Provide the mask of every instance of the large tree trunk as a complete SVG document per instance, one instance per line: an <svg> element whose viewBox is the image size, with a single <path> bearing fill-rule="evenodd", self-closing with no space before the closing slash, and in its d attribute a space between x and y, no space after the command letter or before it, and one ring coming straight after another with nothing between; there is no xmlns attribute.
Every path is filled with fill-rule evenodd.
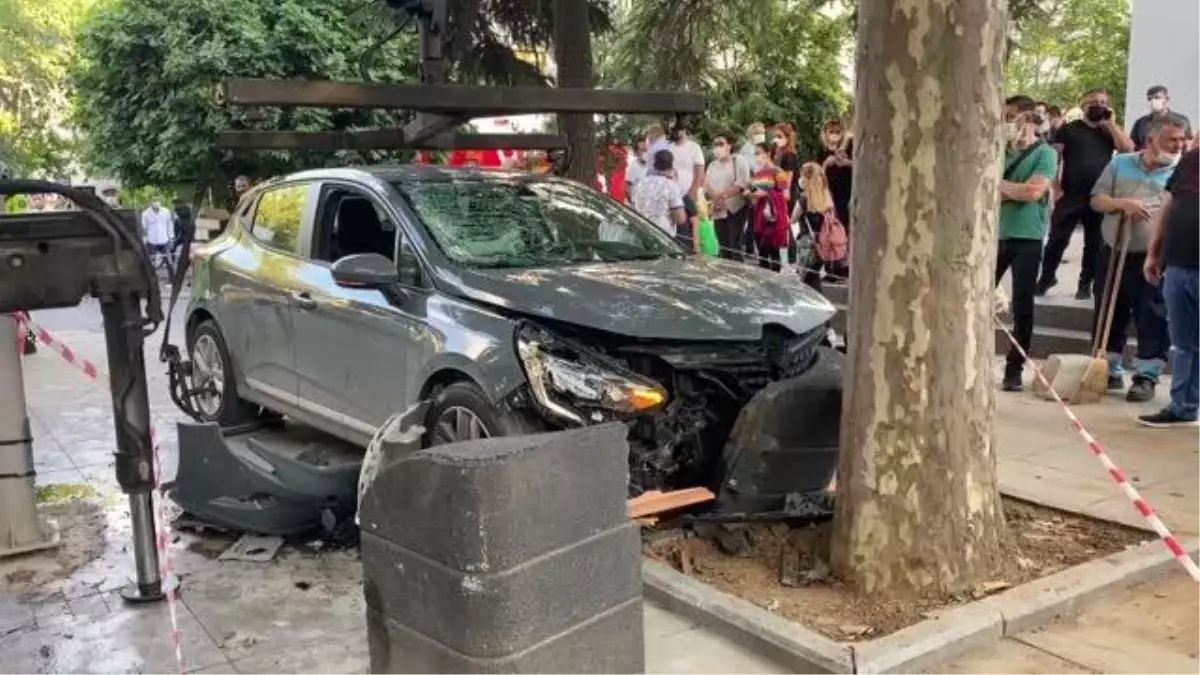
<svg viewBox="0 0 1200 675"><path fill-rule="evenodd" d="M834 570L861 593L900 595L958 593L994 576L1002 567L1003 518L997 484L991 422L994 409L992 299L1001 150L1002 64L1005 42L1005 0L875 0L859 3L855 140L853 275L850 301L849 340L838 502L832 552Z"/></svg>
<svg viewBox="0 0 1200 675"><path fill-rule="evenodd" d="M554 47L558 87L590 87L592 83L592 63L590 25L587 0L555 0L553 8L554 30ZM558 119L559 131L567 137L569 157L568 177L591 186L596 182L596 147L595 126L592 114L559 114Z"/></svg>

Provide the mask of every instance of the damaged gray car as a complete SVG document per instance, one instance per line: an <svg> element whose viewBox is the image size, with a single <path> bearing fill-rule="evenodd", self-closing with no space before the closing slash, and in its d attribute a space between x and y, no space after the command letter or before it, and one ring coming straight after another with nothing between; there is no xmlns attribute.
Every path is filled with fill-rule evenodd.
<svg viewBox="0 0 1200 675"><path fill-rule="evenodd" d="M197 248L193 256L193 294L185 324L193 395L200 418L228 429L267 418L298 421L361 449L390 415L427 400L425 446L619 421L629 428L630 494L705 485L718 494L713 517L791 511L829 484L836 460L841 399L841 355L827 343L834 306L792 276L736 262L694 257L634 210L580 184L548 176L423 166L305 171L259 186L244 198L224 235Z"/></svg>

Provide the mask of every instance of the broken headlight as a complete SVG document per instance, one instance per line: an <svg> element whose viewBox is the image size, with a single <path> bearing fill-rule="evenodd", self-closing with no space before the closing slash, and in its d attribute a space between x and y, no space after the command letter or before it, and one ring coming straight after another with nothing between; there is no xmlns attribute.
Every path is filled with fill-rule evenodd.
<svg viewBox="0 0 1200 675"><path fill-rule="evenodd" d="M667 394L663 388L649 380L617 372L612 368L570 348L554 349L545 345L554 338L523 332L517 339L518 354L530 383L535 399L551 412L579 424L586 424L583 414L576 408L591 408L626 414L650 410L666 402ZM594 414L591 421L601 421Z"/></svg>

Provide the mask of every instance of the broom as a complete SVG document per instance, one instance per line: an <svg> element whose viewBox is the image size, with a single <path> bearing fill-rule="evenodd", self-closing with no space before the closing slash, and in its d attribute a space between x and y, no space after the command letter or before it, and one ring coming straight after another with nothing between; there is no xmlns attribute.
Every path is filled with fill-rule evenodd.
<svg viewBox="0 0 1200 675"><path fill-rule="evenodd" d="M1106 346L1111 333L1112 323L1129 246L1130 233L1126 221L1126 217L1122 215L1119 222L1116 240L1119 248L1110 258L1100 311L1099 310L1092 351L1093 357L1082 378L1081 388L1102 397L1107 394L1109 365L1106 353Z"/></svg>
<svg viewBox="0 0 1200 675"><path fill-rule="evenodd" d="M1095 402L1107 395L1108 365L1105 349L1111 329L1120 284L1127 255L1130 233L1124 215L1119 222L1117 236L1117 249L1110 257L1105 284L1101 297L1090 357L1076 354L1053 355L1048 358L1043 370L1043 374L1053 390L1065 400L1077 404ZM1034 393L1046 399L1052 399L1054 394L1039 380L1034 380Z"/></svg>

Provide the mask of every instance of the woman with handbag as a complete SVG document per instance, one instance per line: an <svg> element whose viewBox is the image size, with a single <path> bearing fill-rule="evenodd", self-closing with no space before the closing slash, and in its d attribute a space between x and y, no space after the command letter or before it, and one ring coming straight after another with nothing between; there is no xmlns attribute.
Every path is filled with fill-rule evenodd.
<svg viewBox="0 0 1200 675"><path fill-rule="evenodd" d="M799 225L798 250L806 251L807 255L799 256L798 262L804 282L820 292L823 269L831 269L844 263L848 252L848 242L845 228L838 216L824 170L817 163L806 163L800 170L800 183L803 187L803 195L792 214L792 222Z"/></svg>

